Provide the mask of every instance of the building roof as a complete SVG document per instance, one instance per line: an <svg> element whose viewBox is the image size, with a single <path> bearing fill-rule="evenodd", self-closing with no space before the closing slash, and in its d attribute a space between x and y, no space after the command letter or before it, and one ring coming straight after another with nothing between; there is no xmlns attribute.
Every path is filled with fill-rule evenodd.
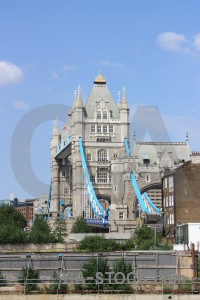
<svg viewBox="0 0 200 300"><path fill-rule="evenodd" d="M134 157L134 161L137 157L139 163L143 164L143 159L148 156L151 164L157 163L157 159L161 157L165 153L167 153L172 160L176 163L177 163L181 160L188 161L190 160L191 152L191 150L187 142L145 142L135 141L134 145L131 151L131 155Z"/></svg>
<svg viewBox="0 0 200 300"><path fill-rule="evenodd" d="M93 119L94 117L94 113L96 104L100 102L102 100L104 100L108 106L108 110L111 111L111 115L113 119L118 119L119 117L119 108L115 103L111 95L105 82L99 82L95 81L89 96L86 102L85 107L85 112L86 116L90 119Z"/></svg>

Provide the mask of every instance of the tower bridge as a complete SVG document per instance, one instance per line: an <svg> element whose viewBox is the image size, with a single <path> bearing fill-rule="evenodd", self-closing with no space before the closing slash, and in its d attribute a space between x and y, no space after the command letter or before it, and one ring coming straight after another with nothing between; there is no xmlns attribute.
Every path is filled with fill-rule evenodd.
<svg viewBox="0 0 200 300"><path fill-rule="evenodd" d="M104 77L100 73L95 78L91 92L85 104L82 101L80 86L75 94L73 107L68 114L64 128L60 132L56 121L54 122L51 140L51 184L49 198L46 210L46 216L53 218L60 216L73 220L81 216L91 225L106 227L112 232L129 232L135 229L138 208L146 214L158 214L161 207L161 177L165 167L173 169L179 163L178 157L182 157L185 161L190 159L190 151L188 143L171 143L169 148L169 143L148 143L135 141L133 149L129 149L129 109L125 87L122 96L119 92L117 104L113 99L109 91ZM152 187L159 190L158 197L151 200L149 196ZM170 150L173 145L174 151Z"/></svg>

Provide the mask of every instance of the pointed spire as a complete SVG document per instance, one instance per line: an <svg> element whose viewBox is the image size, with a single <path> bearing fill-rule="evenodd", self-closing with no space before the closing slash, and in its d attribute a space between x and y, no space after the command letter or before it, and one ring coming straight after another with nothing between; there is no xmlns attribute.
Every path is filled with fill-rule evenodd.
<svg viewBox="0 0 200 300"><path fill-rule="evenodd" d="M122 105L124 108L128 108L128 104L126 96L126 89L124 85L123 94Z"/></svg>
<svg viewBox="0 0 200 300"><path fill-rule="evenodd" d="M75 90L74 94L74 98L73 109L76 105L77 97L77 90Z"/></svg>
<svg viewBox="0 0 200 300"><path fill-rule="evenodd" d="M121 104L121 94L119 90L118 95L118 106L122 105Z"/></svg>
<svg viewBox="0 0 200 300"><path fill-rule="evenodd" d="M83 107L82 99L81 94L81 89L79 84L78 89L78 95L77 106L79 107Z"/></svg>
<svg viewBox="0 0 200 300"><path fill-rule="evenodd" d="M57 121L57 116L56 118L53 122L53 128L52 135L58 135L59 133L59 131Z"/></svg>
<svg viewBox="0 0 200 300"><path fill-rule="evenodd" d="M78 93L77 95L77 90L75 90L74 96L75 95L73 107L83 107L83 103L82 102L80 85L78 87Z"/></svg>

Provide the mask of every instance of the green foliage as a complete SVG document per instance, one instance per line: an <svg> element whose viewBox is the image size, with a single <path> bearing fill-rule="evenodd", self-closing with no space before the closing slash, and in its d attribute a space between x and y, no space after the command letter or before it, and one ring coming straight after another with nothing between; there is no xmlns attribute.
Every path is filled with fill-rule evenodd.
<svg viewBox="0 0 200 300"><path fill-rule="evenodd" d="M67 283L66 285L63 280L62 281L61 279L59 284L59 279L55 271L54 272L53 278L53 282L47 289L46 287L46 292L50 294L54 294L61 293L63 294L64 292L66 293L68 289Z"/></svg>
<svg viewBox="0 0 200 300"><path fill-rule="evenodd" d="M3 244L11 243L12 244L18 243L22 243L26 242L26 235L24 231L24 227L26 226L26 221L23 215L19 212L12 206L5 205L0 207L0 243Z"/></svg>
<svg viewBox="0 0 200 300"><path fill-rule="evenodd" d="M83 265L82 269L82 273L85 281L85 285L75 285L75 289L80 290L80 289L85 290L102 290L107 288L107 284L97 284L95 278L96 280L96 272L101 272L103 275L102 279L103 277L104 282L106 282L107 275L104 273L109 272L110 272L110 269L108 265L107 264L107 260L104 258L99 256L98 259L93 257L86 263ZM94 278L93 281L89 280L88 282L87 278L89 277L93 277Z"/></svg>
<svg viewBox="0 0 200 300"><path fill-rule="evenodd" d="M5 286L6 286L7 281L6 281L0 271L0 287Z"/></svg>
<svg viewBox="0 0 200 300"><path fill-rule="evenodd" d="M116 275L116 273L121 272L125 275L125 278L127 279L127 275L131 272L132 272L131 264L130 263L126 264L123 258L122 258L114 264L113 269L113 271ZM132 290L132 288L130 284L128 284L127 280L124 280L126 281L124 283L112 285L112 289L117 290L125 291ZM117 280L119 281L123 280L122 276L117 276ZM134 278L130 276L129 280L132 281L133 279Z"/></svg>
<svg viewBox="0 0 200 300"><path fill-rule="evenodd" d="M32 243L53 243L57 241L55 235L52 233L51 228L47 220L44 219L44 216L40 215L37 215L32 226L29 236L29 241Z"/></svg>
<svg viewBox="0 0 200 300"><path fill-rule="evenodd" d="M20 284L25 285L25 293L28 294L33 291L38 290L39 277L39 273L38 271L33 269L29 267L23 267L21 271L21 274L19 278L19 282Z"/></svg>
<svg viewBox="0 0 200 300"><path fill-rule="evenodd" d="M80 250L84 250L94 252L102 252L109 251L107 252L114 251L126 250L130 250L134 249L135 244L133 239L127 240L127 241L123 243L119 243L112 239L105 239L105 237L103 234L99 235L100 234L93 236L86 236L80 243L78 249Z"/></svg>
<svg viewBox="0 0 200 300"><path fill-rule="evenodd" d="M138 227L136 230L136 240L135 240L137 247L138 250L147 250L154 249L154 243L155 233L153 229L144 225L142 227ZM157 233L156 240L156 247L159 247L161 243L161 238L162 238L160 233Z"/></svg>
<svg viewBox="0 0 200 300"><path fill-rule="evenodd" d="M68 236L67 235L67 225L65 219L58 218L55 220L54 227L55 227L54 231L54 235L56 238L58 242L62 242L64 241L64 237Z"/></svg>
<svg viewBox="0 0 200 300"><path fill-rule="evenodd" d="M88 225L85 221L84 219L79 217L75 222L72 227L71 233L90 233L91 231L90 227Z"/></svg>
<svg viewBox="0 0 200 300"><path fill-rule="evenodd" d="M114 264L113 269L110 279L108 274L105 273L110 272L111 272L111 270L108 265L107 263L107 259L104 258L100 256L96 257L96 258L92 257L88 262L83 265L82 272L85 282L85 284L83 284L75 285L75 289L80 290L91 290L100 291L105 290L120 291L125 291L132 290L131 285L127 283L127 279L126 281L127 276L131 271L131 264L127 264L125 263L123 258L118 261ZM117 272L121 272L125 275L125 279L124 283L115 284L114 277ZM97 272L101 272L103 276L99 278L96 277ZM116 279L120 282L123 278L118 274L117 278ZM86 279L89 277L91 277L95 279L93 281L89 280ZM130 277L130 281L134 279Z"/></svg>

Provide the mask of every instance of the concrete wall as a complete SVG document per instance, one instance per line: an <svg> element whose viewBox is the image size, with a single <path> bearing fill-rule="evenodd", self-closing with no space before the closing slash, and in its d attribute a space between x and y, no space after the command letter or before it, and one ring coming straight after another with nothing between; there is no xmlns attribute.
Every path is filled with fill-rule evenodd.
<svg viewBox="0 0 200 300"><path fill-rule="evenodd" d="M131 237L131 233L116 233L112 232L110 233L106 233L104 234L106 239L113 239L117 241L122 241L129 240ZM98 234L94 233L86 233L88 234L83 233L73 234L72 233L68 235L67 239L69 242L76 241L74 242L79 242L86 236L95 236Z"/></svg>
<svg viewBox="0 0 200 300"><path fill-rule="evenodd" d="M75 242L70 242L66 244L59 243L49 244L34 244L30 243L26 244L14 244L16 245L8 244L4 244L6 245L0 244L0 253L8 253L27 252L61 252L72 251L72 250L77 248L77 243Z"/></svg>
<svg viewBox="0 0 200 300"><path fill-rule="evenodd" d="M177 275L183 275L191 279L193 273L192 270L192 260L190 252L173 253L172 251L134 251L119 252L106 252L102 253L103 257L106 258L111 269L112 269L114 263L123 257L126 263L130 263L136 278L140 280L149 277L166 277ZM39 275L41 279L49 280L53 275L54 271L61 271L63 280L67 279L70 275L73 279L82 277L81 269L86 262L93 256L97 258L98 253L69 252L63 253L63 260L58 260L58 253L31 253L30 264L34 269L39 270ZM22 267L28 266L29 260L24 252L20 254L16 253L11 254L0 254L0 268L2 275L8 279L12 277L17 278L20 274Z"/></svg>

